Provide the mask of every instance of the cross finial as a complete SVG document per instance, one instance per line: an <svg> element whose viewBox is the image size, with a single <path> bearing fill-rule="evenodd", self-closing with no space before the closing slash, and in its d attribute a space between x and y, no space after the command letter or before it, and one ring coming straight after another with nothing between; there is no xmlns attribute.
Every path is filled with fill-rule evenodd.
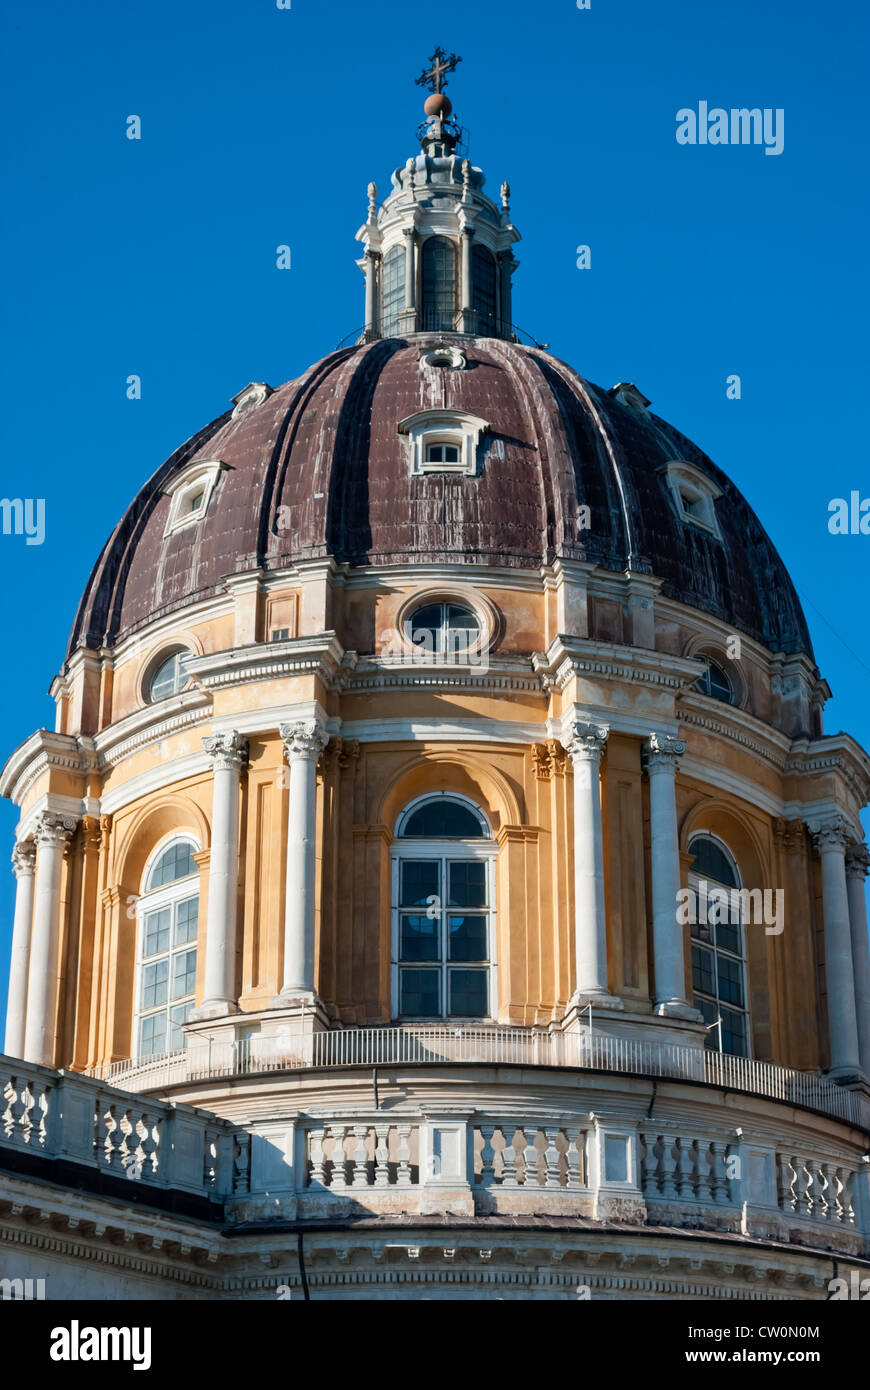
<svg viewBox="0 0 870 1390"><path fill-rule="evenodd" d="M447 74L454 71L462 58L453 53L448 57L443 49L439 45L429 60L432 65L429 71L424 70L420 77L416 78L416 85L427 86L432 93L441 93L447 85Z"/></svg>

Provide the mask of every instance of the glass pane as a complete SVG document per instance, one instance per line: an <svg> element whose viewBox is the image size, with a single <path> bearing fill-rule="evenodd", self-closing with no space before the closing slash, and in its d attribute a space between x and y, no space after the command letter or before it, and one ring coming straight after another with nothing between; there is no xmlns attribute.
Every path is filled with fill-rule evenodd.
<svg viewBox="0 0 870 1390"><path fill-rule="evenodd" d="M193 847L189 841L175 841L163 852L152 868L148 879L147 892L198 872L196 864L192 857Z"/></svg>
<svg viewBox="0 0 870 1390"><path fill-rule="evenodd" d="M405 624L405 636L424 653L435 653L438 649L443 616L442 604L431 604L419 608Z"/></svg>
<svg viewBox="0 0 870 1390"><path fill-rule="evenodd" d="M485 838L485 833L480 820L470 808L445 797L426 802L411 814L402 833L403 838L426 838L433 839L456 838Z"/></svg>
<svg viewBox="0 0 870 1390"><path fill-rule="evenodd" d="M400 942L399 949L400 959L410 961L438 961L441 957L441 916L440 911L434 918L418 915L402 914L400 921Z"/></svg>
<svg viewBox="0 0 870 1390"><path fill-rule="evenodd" d="M142 995L141 1008L147 1009L166 1002L169 968L169 964L167 958L145 966L142 978Z"/></svg>
<svg viewBox="0 0 870 1390"><path fill-rule="evenodd" d="M143 954L146 958L168 949L170 938L171 909L167 907L155 912L148 913L145 918Z"/></svg>
<svg viewBox="0 0 870 1390"><path fill-rule="evenodd" d="M722 1016L723 1051L741 1056L747 1055L746 1023L746 1015L723 1007Z"/></svg>
<svg viewBox="0 0 870 1390"><path fill-rule="evenodd" d="M417 1017L437 1017L441 1015L440 991L441 970L401 969L399 973L400 989L399 1009L402 1015Z"/></svg>
<svg viewBox="0 0 870 1390"><path fill-rule="evenodd" d="M401 881L400 906L433 906L440 907L440 862L436 860L402 860L401 865Z"/></svg>
<svg viewBox="0 0 870 1390"><path fill-rule="evenodd" d="M717 960L719 991L719 997L721 1001L741 1006L745 1003L743 991L742 970L740 963L720 955Z"/></svg>
<svg viewBox="0 0 870 1390"><path fill-rule="evenodd" d="M741 935L739 923L721 922L716 927L716 945L722 949L729 951L736 955L742 954L741 947Z"/></svg>
<svg viewBox="0 0 870 1390"><path fill-rule="evenodd" d="M449 998L448 1015L455 1017L485 1017L488 1013L488 970L474 970L456 969L450 971L448 980Z"/></svg>
<svg viewBox="0 0 870 1390"><path fill-rule="evenodd" d="M196 974L196 949L176 954L173 961L172 999L177 999L194 993Z"/></svg>
<svg viewBox="0 0 870 1390"><path fill-rule="evenodd" d="M382 283L382 333L384 337L395 337L398 333L398 316L404 305L405 281L405 254L403 246L396 246L388 252L383 262Z"/></svg>
<svg viewBox="0 0 870 1390"><path fill-rule="evenodd" d="M453 861L448 864L449 906L477 907L486 905L486 864L481 861Z"/></svg>
<svg viewBox="0 0 870 1390"><path fill-rule="evenodd" d="M454 245L444 237L430 237L422 245L422 326L425 331L453 330L456 311L456 257Z"/></svg>
<svg viewBox="0 0 870 1390"><path fill-rule="evenodd" d="M166 1026L166 1016L165 1011L140 1020L140 1055L152 1055L163 1052L165 1048Z"/></svg>
<svg viewBox="0 0 870 1390"><path fill-rule="evenodd" d="M694 989L704 993L715 995L713 968L713 953L693 945L692 950L692 963L693 985Z"/></svg>
<svg viewBox="0 0 870 1390"><path fill-rule="evenodd" d="M474 245L472 251L473 307L476 312L475 331L482 335L493 335L496 331L496 262L491 252L483 246Z"/></svg>
<svg viewBox="0 0 870 1390"><path fill-rule="evenodd" d="M170 1024L169 1051L176 1051L185 1047L185 1036L180 1025L186 1022L193 1008L193 1002L188 1002L180 1005L174 1005L170 1010Z"/></svg>
<svg viewBox="0 0 870 1390"><path fill-rule="evenodd" d="M448 939L449 959L453 961L484 961L488 958L487 941L487 918L482 915L467 916L451 914L448 919Z"/></svg>
<svg viewBox="0 0 870 1390"><path fill-rule="evenodd" d="M180 946L196 940L197 934L198 906L198 896L180 902L177 906L174 939L174 946Z"/></svg>
<svg viewBox="0 0 870 1390"><path fill-rule="evenodd" d="M177 693L183 688L187 681L186 668L191 653L185 651L174 653L161 663L152 676L149 689L150 699L154 701L166 698Z"/></svg>
<svg viewBox="0 0 870 1390"><path fill-rule="evenodd" d="M739 887L734 869L728 857L716 842L706 837L700 837L691 841L689 851L694 857L692 868L692 875L708 879L727 887Z"/></svg>

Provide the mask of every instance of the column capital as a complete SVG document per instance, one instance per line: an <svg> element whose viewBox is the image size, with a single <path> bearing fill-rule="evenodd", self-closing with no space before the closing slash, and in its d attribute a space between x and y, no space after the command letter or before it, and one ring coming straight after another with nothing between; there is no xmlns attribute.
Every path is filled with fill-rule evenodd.
<svg viewBox="0 0 870 1390"><path fill-rule="evenodd" d="M850 843L851 838L845 820L841 817L834 817L811 830L813 841L820 854L829 851L837 851L844 852Z"/></svg>
<svg viewBox="0 0 870 1390"><path fill-rule="evenodd" d="M609 733L608 725L585 722L575 722L570 727L569 737L564 745L575 766L582 762L599 762L604 751Z"/></svg>
<svg viewBox="0 0 870 1390"><path fill-rule="evenodd" d="M33 875L35 868L36 846L35 841L31 840L17 842L13 849L11 858L13 872L16 878Z"/></svg>
<svg viewBox="0 0 870 1390"><path fill-rule="evenodd" d="M230 770L239 769L246 764L248 757L248 739L236 731L232 730L202 739L204 749L211 759L215 770Z"/></svg>
<svg viewBox="0 0 870 1390"><path fill-rule="evenodd" d="M37 843L49 846L65 844L71 837L76 828L78 822L76 817L43 810L37 817L34 826L34 838Z"/></svg>
<svg viewBox="0 0 870 1390"><path fill-rule="evenodd" d="M314 719L292 723L283 723L278 727L288 762L301 761L317 761L329 741L329 736Z"/></svg>
<svg viewBox="0 0 870 1390"><path fill-rule="evenodd" d="M686 742L675 737L653 731L643 745L642 752L644 766L649 775L664 771L673 775L676 771L677 759L686 752Z"/></svg>
<svg viewBox="0 0 870 1390"><path fill-rule="evenodd" d="M870 870L870 850L865 842L854 842L846 848L846 876L863 880Z"/></svg>

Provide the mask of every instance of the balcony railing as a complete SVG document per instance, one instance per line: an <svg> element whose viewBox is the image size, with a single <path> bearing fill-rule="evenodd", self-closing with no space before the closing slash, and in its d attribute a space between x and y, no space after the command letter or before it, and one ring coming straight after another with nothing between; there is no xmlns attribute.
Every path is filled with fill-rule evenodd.
<svg viewBox="0 0 870 1390"><path fill-rule="evenodd" d="M767 1098L826 1115L870 1131L870 1104L864 1096L813 1075L769 1063L692 1047L627 1039L586 1032L565 1033L521 1028L414 1027L406 1025L332 1030L282 1039L258 1036L231 1042L199 1037L185 1050L153 1057L120 1061L91 1070L88 1074L113 1085L140 1092L217 1078L309 1069L460 1064L562 1068L676 1080Z"/></svg>

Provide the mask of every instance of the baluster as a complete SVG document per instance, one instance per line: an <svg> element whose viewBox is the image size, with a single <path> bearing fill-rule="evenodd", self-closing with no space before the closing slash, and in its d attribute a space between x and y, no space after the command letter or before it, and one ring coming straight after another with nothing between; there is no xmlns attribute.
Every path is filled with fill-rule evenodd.
<svg viewBox="0 0 870 1390"><path fill-rule="evenodd" d="M675 1141L668 1136L662 1136L661 1173L661 1195L666 1200L674 1200L677 1195L675 1176L678 1164L678 1158L675 1152Z"/></svg>
<svg viewBox="0 0 870 1390"><path fill-rule="evenodd" d="M12 1077L4 1089L4 1098L7 1102L7 1107L3 1114L3 1131L5 1136L14 1142L23 1140L23 1129L26 1112L26 1107L24 1098L25 1092L16 1077Z"/></svg>
<svg viewBox="0 0 870 1390"><path fill-rule="evenodd" d="M374 1127L376 1136L374 1182L374 1187L383 1188L389 1186L389 1124L376 1123Z"/></svg>
<svg viewBox="0 0 870 1390"><path fill-rule="evenodd" d="M310 1165L307 1181L309 1186L328 1187L325 1170L325 1156L324 1143L325 1131L323 1126L308 1130L308 1157Z"/></svg>
<svg viewBox="0 0 870 1390"><path fill-rule="evenodd" d="M712 1146L709 1142L702 1139L693 1141L696 1147L697 1160L696 1195L698 1200L704 1203L714 1201L715 1167L715 1158L711 1152Z"/></svg>
<svg viewBox="0 0 870 1390"><path fill-rule="evenodd" d="M347 1127L333 1125L329 1127L330 1135L334 1141L332 1160L333 1165L330 1186L333 1191L345 1191L347 1187L346 1172L346 1154L344 1144Z"/></svg>
<svg viewBox="0 0 870 1390"><path fill-rule="evenodd" d="M584 1163L585 1151L585 1132L581 1131L569 1138L565 1156L567 1168L566 1175L566 1186L569 1191L575 1191L581 1189L585 1183L585 1167Z"/></svg>
<svg viewBox="0 0 870 1390"><path fill-rule="evenodd" d="M495 1173L494 1169L495 1153L492 1141L497 1126L487 1123L480 1126L480 1131L482 1138L480 1184L485 1187L492 1186L495 1182Z"/></svg>
<svg viewBox="0 0 870 1390"><path fill-rule="evenodd" d="M547 1144L544 1154L545 1166L544 1185L549 1188L562 1187L561 1155L556 1142L562 1131L557 1128L546 1128L544 1132Z"/></svg>
<svg viewBox="0 0 870 1390"><path fill-rule="evenodd" d="M352 1126L352 1131L356 1141L352 1157L352 1187L362 1187L368 1185L368 1153L366 1141L369 1127L363 1123Z"/></svg>
<svg viewBox="0 0 870 1390"><path fill-rule="evenodd" d="M412 1184L411 1167L410 1163L411 1153L410 1143L411 1125L406 1123L400 1123L396 1125L398 1137L397 1158L397 1180L396 1185L401 1188L409 1188Z"/></svg>
<svg viewBox="0 0 870 1390"><path fill-rule="evenodd" d="M512 1141L515 1136L515 1131L509 1126L501 1130L506 1141L502 1154L503 1169L502 1178L502 1186L506 1189L517 1189L519 1185L517 1172L518 1162L518 1155Z"/></svg>
<svg viewBox="0 0 870 1390"><path fill-rule="evenodd" d="M233 1155L233 1192L247 1192L249 1188L250 1160L250 1135L245 1131L234 1136Z"/></svg>
<svg viewBox="0 0 870 1390"><path fill-rule="evenodd" d="M710 1182L712 1199L714 1204L721 1204L728 1201L728 1188L724 1158L724 1145L720 1142L710 1142Z"/></svg>
<svg viewBox="0 0 870 1390"><path fill-rule="evenodd" d="M788 1155L781 1152L778 1156L779 1180L779 1203L782 1208L789 1211L794 1211L796 1207L796 1190L797 1172L792 1160Z"/></svg>
<svg viewBox="0 0 870 1390"><path fill-rule="evenodd" d="M204 1133L203 1156L203 1187L207 1190L213 1189L216 1185L217 1179L218 1146L218 1138L214 1131L206 1129Z"/></svg>
<svg viewBox="0 0 870 1390"><path fill-rule="evenodd" d="M21 1136L25 1144L31 1145L34 1137L34 1130L38 1135L38 1114L34 1092L30 1083L26 1081L21 1093L23 1108L20 1126Z"/></svg>
<svg viewBox="0 0 870 1390"><path fill-rule="evenodd" d="M694 1199L696 1180L695 1171L696 1153L691 1142L680 1138L678 1142L678 1159L676 1179L678 1192L681 1198Z"/></svg>
<svg viewBox="0 0 870 1390"><path fill-rule="evenodd" d="M140 1123L142 1132L138 1137L138 1144L136 1152L136 1157L142 1177L147 1180L152 1180L156 1177L158 1165L158 1142L157 1138L159 1121L157 1117L145 1111L141 1116Z"/></svg>
<svg viewBox="0 0 870 1390"><path fill-rule="evenodd" d="M838 1177L840 1185L839 1202L840 1221L850 1225L855 1223L854 1196L854 1173L850 1172L843 1168L838 1168Z"/></svg>
<svg viewBox="0 0 870 1390"><path fill-rule="evenodd" d="M821 1163L820 1174L824 1182L823 1196L824 1200L824 1220L839 1220L839 1205L837 1199L837 1163Z"/></svg>
<svg viewBox="0 0 870 1390"><path fill-rule="evenodd" d="M796 1172L795 1201L795 1211L801 1215L808 1215L810 1208L810 1199L809 1190L812 1178L812 1174L804 1160L796 1157L791 1160Z"/></svg>
<svg viewBox="0 0 870 1390"><path fill-rule="evenodd" d="M645 1194L652 1195L656 1193L658 1189L657 1179L658 1159L656 1152L657 1140L655 1136L642 1135L640 1137L642 1148L641 1171L642 1189Z"/></svg>
<svg viewBox="0 0 870 1390"><path fill-rule="evenodd" d="M537 1129L531 1126L522 1130L525 1142L522 1152L523 1160L523 1186L539 1186L538 1162L539 1151L535 1143Z"/></svg>
<svg viewBox="0 0 870 1390"><path fill-rule="evenodd" d="M98 1125L103 1131L98 1137L98 1156L107 1168L111 1170L117 1169L120 1165L120 1152L123 1139L119 1120L116 1115L116 1107L110 1104L98 1119Z"/></svg>

